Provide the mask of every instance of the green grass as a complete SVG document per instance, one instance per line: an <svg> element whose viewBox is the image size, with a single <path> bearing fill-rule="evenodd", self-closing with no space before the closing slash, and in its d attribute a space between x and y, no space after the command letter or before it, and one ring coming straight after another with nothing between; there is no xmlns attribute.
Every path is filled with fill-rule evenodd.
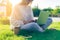
<svg viewBox="0 0 60 40"><path fill-rule="evenodd" d="M9 25L6 25L0 24L0 40L60 40L60 22L54 22L56 23L52 23L44 33L41 33L37 32L31 33L32 37L31 38L27 38L21 35L18 36L13 33L14 32L9 29ZM50 28L55 28L57 30L50 30Z"/></svg>

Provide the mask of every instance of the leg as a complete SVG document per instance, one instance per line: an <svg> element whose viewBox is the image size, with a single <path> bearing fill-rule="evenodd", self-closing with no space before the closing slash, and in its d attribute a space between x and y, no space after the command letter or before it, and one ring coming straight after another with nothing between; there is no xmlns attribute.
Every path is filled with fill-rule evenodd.
<svg viewBox="0 0 60 40"><path fill-rule="evenodd" d="M32 31L36 31L43 32L44 31L37 23L33 22L31 23L29 23L25 25L20 28L22 30L26 30L32 32Z"/></svg>
<svg viewBox="0 0 60 40"><path fill-rule="evenodd" d="M45 29L52 23L52 19L50 18L49 17L45 25L42 25L42 28Z"/></svg>

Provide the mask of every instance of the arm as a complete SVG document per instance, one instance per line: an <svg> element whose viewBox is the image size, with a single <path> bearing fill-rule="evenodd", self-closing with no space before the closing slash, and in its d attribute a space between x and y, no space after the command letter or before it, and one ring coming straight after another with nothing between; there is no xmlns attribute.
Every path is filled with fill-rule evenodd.
<svg viewBox="0 0 60 40"><path fill-rule="evenodd" d="M10 17L11 17L10 20L10 28L15 32L13 33L18 34L19 31L21 26L25 24L23 23L22 19L22 15L18 14L20 13L17 8L14 8L12 11L12 13Z"/></svg>

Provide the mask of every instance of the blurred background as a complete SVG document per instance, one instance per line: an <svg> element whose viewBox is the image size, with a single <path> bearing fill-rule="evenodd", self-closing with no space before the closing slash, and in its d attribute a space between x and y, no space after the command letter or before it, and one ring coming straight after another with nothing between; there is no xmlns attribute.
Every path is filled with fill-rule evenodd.
<svg viewBox="0 0 60 40"><path fill-rule="evenodd" d="M37 0L39 1L35 0L33 1L31 6L33 10L34 16L38 16L41 10L45 11L49 11L50 12L50 16L53 17L60 17L60 0ZM12 7L18 3L22 1L20 0L0 0L0 17L7 16L7 17L10 16L10 15L12 11Z"/></svg>
<svg viewBox="0 0 60 40"><path fill-rule="evenodd" d="M37 0L39 1L35 0L33 1L31 6L35 17L38 17L40 13L40 11L49 11L50 15L49 13L49 17L60 17L60 0ZM10 19L9 18L10 14L11 16L12 9L14 6L20 2L22 1L20 0L0 0L0 20L1 22L5 22L6 21L7 20L8 20L8 21L8 22L5 23L8 23L10 21L7 19ZM5 21L2 21L4 20L5 20Z"/></svg>

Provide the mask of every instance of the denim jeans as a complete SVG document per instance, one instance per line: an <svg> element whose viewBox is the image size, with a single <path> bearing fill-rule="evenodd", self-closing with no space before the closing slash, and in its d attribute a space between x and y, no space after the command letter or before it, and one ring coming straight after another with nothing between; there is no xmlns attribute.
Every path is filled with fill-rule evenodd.
<svg viewBox="0 0 60 40"><path fill-rule="evenodd" d="M35 31L44 32L43 28L44 29L45 29L52 23L52 19L50 18L49 17L45 25L39 26L36 22L32 22L24 25L20 27L20 30L23 30L32 31L30 32Z"/></svg>

